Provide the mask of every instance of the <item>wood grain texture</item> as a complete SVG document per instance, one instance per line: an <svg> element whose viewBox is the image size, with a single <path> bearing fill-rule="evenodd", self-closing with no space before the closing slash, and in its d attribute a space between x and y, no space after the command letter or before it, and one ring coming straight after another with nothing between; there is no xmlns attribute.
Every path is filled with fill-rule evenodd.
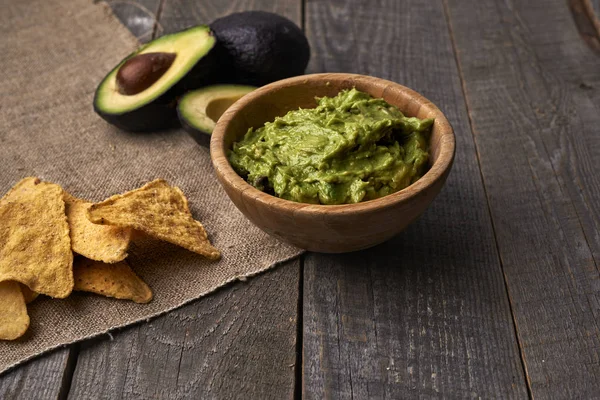
<svg viewBox="0 0 600 400"><path fill-rule="evenodd" d="M307 399L330 398L527 398L527 389L482 183L443 6L439 2L390 1L306 2L306 25L313 52L310 72L339 71L370 74L392 80L417 90L438 105L454 126L457 144L456 161L444 189L423 216L399 236L371 250L339 256L310 255L305 259L303 356L304 364L303 394Z"/></svg>
<svg viewBox="0 0 600 400"><path fill-rule="evenodd" d="M532 394L539 398L596 398L600 392L600 273L598 267L600 256L600 181L597 167L600 156L600 59L580 39L565 1L557 0L531 2L462 1L448 0L448 9L475 137L492 215Z"/></svg>
<svg viewBox="0 0 600 400"><path fill-rule="evenodd" d="M157 15L159 11L159 7L161 0L106 0L116 17L136 36L141 43L145 43L158 36L162 33L161 27L157 23Z"/></svg>
<svg viewBox="0 0 600 400"><path fill-rule="evenodd" d="M81 349L69 396L70 399L163 399L256 398L292 398L294 389L299 260L243 282L237 283L206 297L201 301L169 313L150 322L113 334L114 341L106 338L88 343Z"/></svg>
<svg viewBox="0 0 600 400"><path fill-rule="evenodd" d="M455 153L455 140L453 130L443 113L427 99L409 88L387 80L353 74L335 73L305 75L278 81L260 88L246 95L227 110L221 117L212 134L210 154L216 174L233 203L257 226L276 237L307 250L328 253L338 253L359 250L374 246L396 235L419 216L439 193L450 171ZM341 91L353 88L368 93L397 107L408 116L434 119L430 138L431 168L417 182L402 190L375 200L355 204L327 205L300 203L279 198L256 189L239 176L230 165L227 155L234 142L239 141L250 128L256 128L299 108L312 108L316 106L315 97L333 97Z"/></svg>
<svg viewBox="0 0 600 400"><path fill-rule="evenodd" d="M222 1L215 0L207 1L166 0L161 13L160 24L166 33L173 32L191 26L199 24L209 24L217 18L236 12L252 10L257 10L273 12L279 14L288 18L299 26L301 26L301 0L244 0Z"/></svg>
<svg viewBox="0 0 600 400"><path fill-rule="evenodd" d="M12 400L29 399L34 400L59 399L64 393L70 379L69 356L70 349L61 349L30 361L5 374L0 377L0 399L7 400Z"/></svg>

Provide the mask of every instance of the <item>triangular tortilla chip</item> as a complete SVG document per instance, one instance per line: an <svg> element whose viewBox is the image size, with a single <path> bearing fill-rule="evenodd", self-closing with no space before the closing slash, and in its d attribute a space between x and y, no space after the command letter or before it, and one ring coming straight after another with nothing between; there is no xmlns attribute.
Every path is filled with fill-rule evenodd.
<svg viewBox="0 0 600 400"><path fill-rule="evenodd" d="M127 251L130 241L132 229L113 226L107 226L95 224L89 221L87 217L87 208L92 204L81 199L76 198L65 192L64 198L66 205L66 212L69 224L72 250L77 253L89 259L100 261L107 263L114 263L121 261L127 257Z"/></svg>
<svg viewBox="0 0 600 400"><path fill-rule="evenodd" d="M0 340L15 340L24 334L29 327L30 321L27 311L25 300L18 283L13 281L0 282Z"/></svg>
<svg viewBox="0 0 600 400"><path fill-rule="evenodd" d="M170 186L162 178L149 183L138 189L122 194L113 196L88 208L88 217L92 223L113 225L121 227L129 227L144 232L149 235L182 247L211 259L220 259L220 252L210 244L202 224L194 219L189 209L187 200L179 188Z"/></svg>
<svg viewBox="0 0 600 400"><path fill-rule="evenodd" d="M75 284L74 289L80 291L90 292L113 298L132 300L137 303L148 303L153 297L151 290L145 282L138 277L126 262L120 262L113 264L109 264L78 257L75 262L74 269Z"/></svg>
<svg viewBox="0 0 600 400"><path fill-rule="evenodd" d="M69 233L62 188L57 185L39 181L39 179L25 178L0 201L0 282L11 280L17 281L27 286L33 291L57 298L67 297L73 289L73 278L72 267L73 255L71 249Z"/></svg>
<svg viewBox="0 0 600 400"><path fill-rule="evenodd" d="M19 284L26 304L28 304L35 300L39 295L39 293L33 291L26 286L22 284Z"/></svg>

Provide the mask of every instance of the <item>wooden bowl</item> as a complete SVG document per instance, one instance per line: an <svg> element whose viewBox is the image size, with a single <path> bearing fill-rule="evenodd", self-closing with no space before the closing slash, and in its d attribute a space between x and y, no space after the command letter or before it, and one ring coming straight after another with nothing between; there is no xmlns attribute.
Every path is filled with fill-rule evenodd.
<svg viewBox="0 0 600 400"><path fill-rule="evenodd" d="M441 111L426 98L412 90L394 82L368 76L340 73L329 73L300 76L275 82L254 91L240 99L221 116L212 134L210 147L212 161L218 178L231 200L247 218L264 231L282 240L311 251L331 253L347 252L371 247L395 236L421 215L441 189L452 166L455 149L455 137L451 126ZM232 144L242 138L250 127L257 128L267 122L298 108L312 108L316 106L315 96L336 96L340 90L354 87L377 98L382 98L399 109L406 115L421 118L435 118L430 145L430 169L421 179L403 190L377 199L355 204L339 205L313 205L281 199L258 190L249 184L234 171L227 158L227 151L232 148Z"/></svg>

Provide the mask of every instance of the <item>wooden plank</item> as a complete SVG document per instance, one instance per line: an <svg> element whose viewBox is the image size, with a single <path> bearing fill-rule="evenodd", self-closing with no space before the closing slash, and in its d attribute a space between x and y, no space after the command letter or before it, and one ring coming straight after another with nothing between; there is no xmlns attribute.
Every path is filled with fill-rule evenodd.
<svg viewBox="0 0 600 400"><path fill-rule="evenodd" d="M143 44L153 39L153 34L160 36L161 32L160 28L157 24L156 17L159 11L160 0L108 0L107 2L115 15Z"/></svg>
<svg viewBox="0 0 600 400"><path fill-rule="evenodd" d="M236 12L250 10L259 10L277 13L286 17L293 21L300 26L301 24L301 0L245 0L232 2L215 0L211 1L198 1L190 2L186 0L167 0L164 5L160 17L160 25L165 33L175 32L190 26L201 24L209 24L217 18Z"/></svg>
<svg viewBox="0 0 600 400"><path fill-rule="evenodd" d="M454 168L443 191L428 211L404 233L392 240L371 250L347 255L310 255L305 259L303 352L304 368L303 394L307 398L472 398L527 398L527 389L490 219L443 7L439 2L399 2L389 0L373 2L306 2L306 25L313 52L310 70L355 72L383 77L409 86L424 94L441 108L454 126L457 136L457 153Z"/></svg>
<svg viewBox="0 0 600 400"><path fill-rule="evenodd" d="M567 2L561 0L496 2L491 0L448 0L448 9L472 124L494 224L532 394L539 398L596 398L600 392L600 273L598 267L600 256L600 183L597 166L600 155L600 58L589 49L580 38L569 12Z"/></svg>
<svg viewBox="0 0 600 400"><path fill-rule="evenodd" d="M245 282L240 282L224 288L200 301L167 314L149 323L136 326L113 334L114 340L106 338L89 343L81 349L69 397L71 399L120 399L139 398L166 399L233 398L292 398L294 391L294 370L296 359L296 344L299 261L294 261Z"/></svg>
<svg viewBox="0 0 600 400"><path fill-rule="evenodd" d="M60 399L68 390L73 359L69 357L70 353L70 349L61 349L48 354L28 362L14 369L3 375L0 379L0 399L6 400L35 399Z"/></svg>

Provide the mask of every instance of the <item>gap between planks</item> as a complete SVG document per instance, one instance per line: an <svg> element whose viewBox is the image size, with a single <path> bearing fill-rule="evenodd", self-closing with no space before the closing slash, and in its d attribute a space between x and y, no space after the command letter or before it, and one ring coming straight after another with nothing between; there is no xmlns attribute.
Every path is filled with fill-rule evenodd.
<svg viewBox="0 0 600 400"><path fill-rule="evenodd" d="M296 323L297 323L296 338L296 358L294 376L295 379L294 384L294 399L299 400L303 398L303 373L304 369L303 348L303 337L304 325L303 321L304 283L304 264L305 256L304 254L299 257L299 272L297 312Z"/></svg>
<svg viewBox="0 0 600 400"><path fill-rule="evenodd" d="M79 342L71 345L66 360L60 388L57 398L59 400L67 400L68 398L79 354L80 346Z"/></svg>
<svg viewBox="0 0 600 400"><path fill-rule="evenodd" d="M296 354L294 390L294 399L299 400L303 398L303 392L304 354L303 338L304 328L304 321L303 317L304 309L304 266L306 255L306 253L300 256L299 261L300 265L299 270L298 297L297 318L296 345ZM306 35L306 0L300 0L300 25L302 32Z"/></svg>
<svg viewBox="0 0 600 400"><path fill-rule="evenodd" d="M155 20L152 33L152 40L156 39L159 29L159 23L162 13L164 6L166 0L160 0L155 16Z"/></svg>

